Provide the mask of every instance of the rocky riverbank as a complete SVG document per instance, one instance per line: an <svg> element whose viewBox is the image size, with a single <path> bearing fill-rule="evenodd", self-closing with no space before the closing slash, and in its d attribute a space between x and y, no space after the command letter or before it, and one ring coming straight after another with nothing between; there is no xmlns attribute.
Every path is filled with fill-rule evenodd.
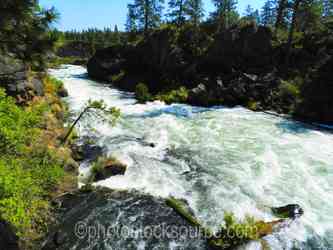
<svg viewBox="0 0 333 250"><path fill-rule="evenodd" d="M328 82L332 82L331 74L326 73L332 62L332 36L324 32L308 35L300 43L300 48L293 48L291 55L290 65L286 69L284 61L284 44L277 45L276 38L268 27L251 25L237 26L225 31L212 35L204 31L198 34L189 27L180 31L170 27L154 31L136 44L120 45L100 50L88 61L88 72L90 77L97 80L109 82L122 89L134 91L139 83L144 83L152 96L185 87L188 91L188 96L184 102L201 106L225 105L230 106L241 105L254 110L273 110L279 113L290 114L296 117L312 121L333 124L332 107L332 103L327 96ZM315 83L319 81L321 85L317 88Z"/></svg>

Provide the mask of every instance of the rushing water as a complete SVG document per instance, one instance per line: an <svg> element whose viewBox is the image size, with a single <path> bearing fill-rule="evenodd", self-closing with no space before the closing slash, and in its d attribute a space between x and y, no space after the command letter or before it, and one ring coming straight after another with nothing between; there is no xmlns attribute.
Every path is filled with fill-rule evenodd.
<svg viewBox="0 0 333 250"><path fill-rule="evenodd" d="M239 219L249 214L261 219L270 220L274 218L267 207L296 203L301 205L305 212L303 217L278 233L265 238L272 249L333 249L333 135L323 131L315 130L302 124L262 113L256 113L240 107L232 108L217 107L213 108L196 107L180 104L168 105L158 102L137 105L133 95L87 79L85 69L78 66L65 66L61 69L51 70L51 74L64 81L65 85L69 92L68 102L72 111L78 112L89 99L98 100L103 99L108 105L120 108L122 116L114 127L106 122L88 118L79 125L81 134L95 134L99 139L97 143L106 147L109 154L117 157L129 166L125 175L112 177L96 184L117 189L136 189L157 196L166 197L170 195L186 199L195 212L197 217L208 226L215 228L221 223L225 211L232 211ZM250 244L247 249L260 249L258 244ZM81 169L83 175L87 170L86 164L82 164ZM151 147L148 143L154 143L156 147Z"/></svg>

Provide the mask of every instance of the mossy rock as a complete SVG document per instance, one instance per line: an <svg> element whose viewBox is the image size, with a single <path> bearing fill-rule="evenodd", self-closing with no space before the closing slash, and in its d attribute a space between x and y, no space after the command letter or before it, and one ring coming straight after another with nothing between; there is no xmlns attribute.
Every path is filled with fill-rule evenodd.
<svg viewBox="0 0 333 250"><path fill-rule="evenodd" d="M299 217L303 215L304 214L304 210L297 204L289 204L289 205L281 207L270 208L275 216L281 218L289 218L294 219Z"/></svg>
<svg viewBox="0 0 333 250"><path fill-rule="evenodd" d="M116 159L112 157L109 158L101 157L97 159L97 160L93 165L92 169L91 170L91 175L89 179L90 182L95 182L107 179L107 178L118 175L124 175L127 169L127 166Z"/></svg>

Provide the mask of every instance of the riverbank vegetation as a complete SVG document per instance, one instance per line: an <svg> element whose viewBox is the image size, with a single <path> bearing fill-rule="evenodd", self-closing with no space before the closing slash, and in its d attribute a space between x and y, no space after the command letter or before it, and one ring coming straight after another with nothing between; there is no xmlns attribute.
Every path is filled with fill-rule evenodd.
<svg viewBox="0 0 333 250"><path fill-rule="evenodd" d="M332 102L326 97L332 81L332 75L323 72L332 65L333 17L332 5L329 0L293 1L266 2L262 10L253 10L250 5L243 15L237 12L237 1L213 1L216 9L206 18L201 0L169 1L169 8L165 10L162 1L134 1L128 5L128 17L124 39L117 44L97 51L87 64L90 77L100 80L111 82L118 87L132 91L143 89L142 83L148 88L143 98L138 94L139 101L154 99L154 95L168 102L178 102L179 98L170 98L164 94L168 92L175 96L186 87L188 93L187 98L180 98L189 104L208 106L221 104L230 106L241 105L257 110L273 110L280 113L286 113L305 120L328 123L333 123ZM320 88L315 84L321 82ZM308 104L314 102L314 107Z"/></svg>
<svg viewBox="0 0 333 250"><path fill-rule="evenodd" d="M51 204L52 198L62 193L75 189L78 185L76 180L78 165L72 158L72 153L69 147L61 145L61 140L66 132L64 125L67 114L67 107L59 98L67 96L67 92L62 82L51 77L46 72L48 62L59 45L59 37L52 29L52 22L56 20L58 15L54 8L44 9L38 5L38 1L30 0L21 0L19 1L0 1L0 152L0 225L9 225L11 230L6 231L6 227L1 229L1 249L16 249L20 243L22 249L30 249L38 239L45 235L53 218ZM19 243L15 240L15 235L19 237Z"/></svg>
<svg viewBox="0 0 333 250"><path fill-rule="evenodd" d="M71 158L71 152L68 148L59 146L60 140L65 132L63 124L65 109L64 105L60 101L56 94L60 86L58 81L53 81L52 78L45 77L43 82L45 87L45 95L42 97L36 97L24 107L17 105L15 99L7 95L3 89L0 90L0 211L1 219L11 223L17 234L21 239L30 241L38 238L45 233L50 219L50 214L51 210L50 203L52 196L58 192L59 187L66 179L71 181L65 185L71 185L74 189L76 185L75 175L76 165Z"/></svg>

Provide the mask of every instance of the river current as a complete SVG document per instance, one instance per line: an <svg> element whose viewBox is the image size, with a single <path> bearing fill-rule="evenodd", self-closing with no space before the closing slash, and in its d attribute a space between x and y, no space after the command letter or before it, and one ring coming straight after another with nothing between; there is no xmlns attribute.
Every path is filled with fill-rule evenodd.
<svg viewBox="0 0 333 250"><path fill-rule="evenodd" d="M116 157L129 166L125 176L115 176L95 184L115 189L135 189L159 197L167 197L172 195L178 198L186 199L200 221L216 230L223 220L223 216L226 211L233 212L240 220L248 214L269 221L275 219L268 208L297 203L305 210L304 216L279 232L265 238L271 249L333 249L333 134L319 130L301 123L258 112L253 112L241 107L230 108L222 107L203 108L180 104L167 105L160 102L153 102L139 105L132 94L120 91L105 84L88 80L85 67L65 65L61 69L49 70L53 76L63 81L69 93L66 99L72 112L77 114L89 99L96 100L104 100L106 104L121 109L121 117L114 127L105 121L88 117L79 124L79 135L95 135L98 139L96 143L106 148L109 155ZM81 175L85 175L90 167L84 162L80 168ZM261 249L259 244L253 243L241 248L250 249Z"/></svg>

